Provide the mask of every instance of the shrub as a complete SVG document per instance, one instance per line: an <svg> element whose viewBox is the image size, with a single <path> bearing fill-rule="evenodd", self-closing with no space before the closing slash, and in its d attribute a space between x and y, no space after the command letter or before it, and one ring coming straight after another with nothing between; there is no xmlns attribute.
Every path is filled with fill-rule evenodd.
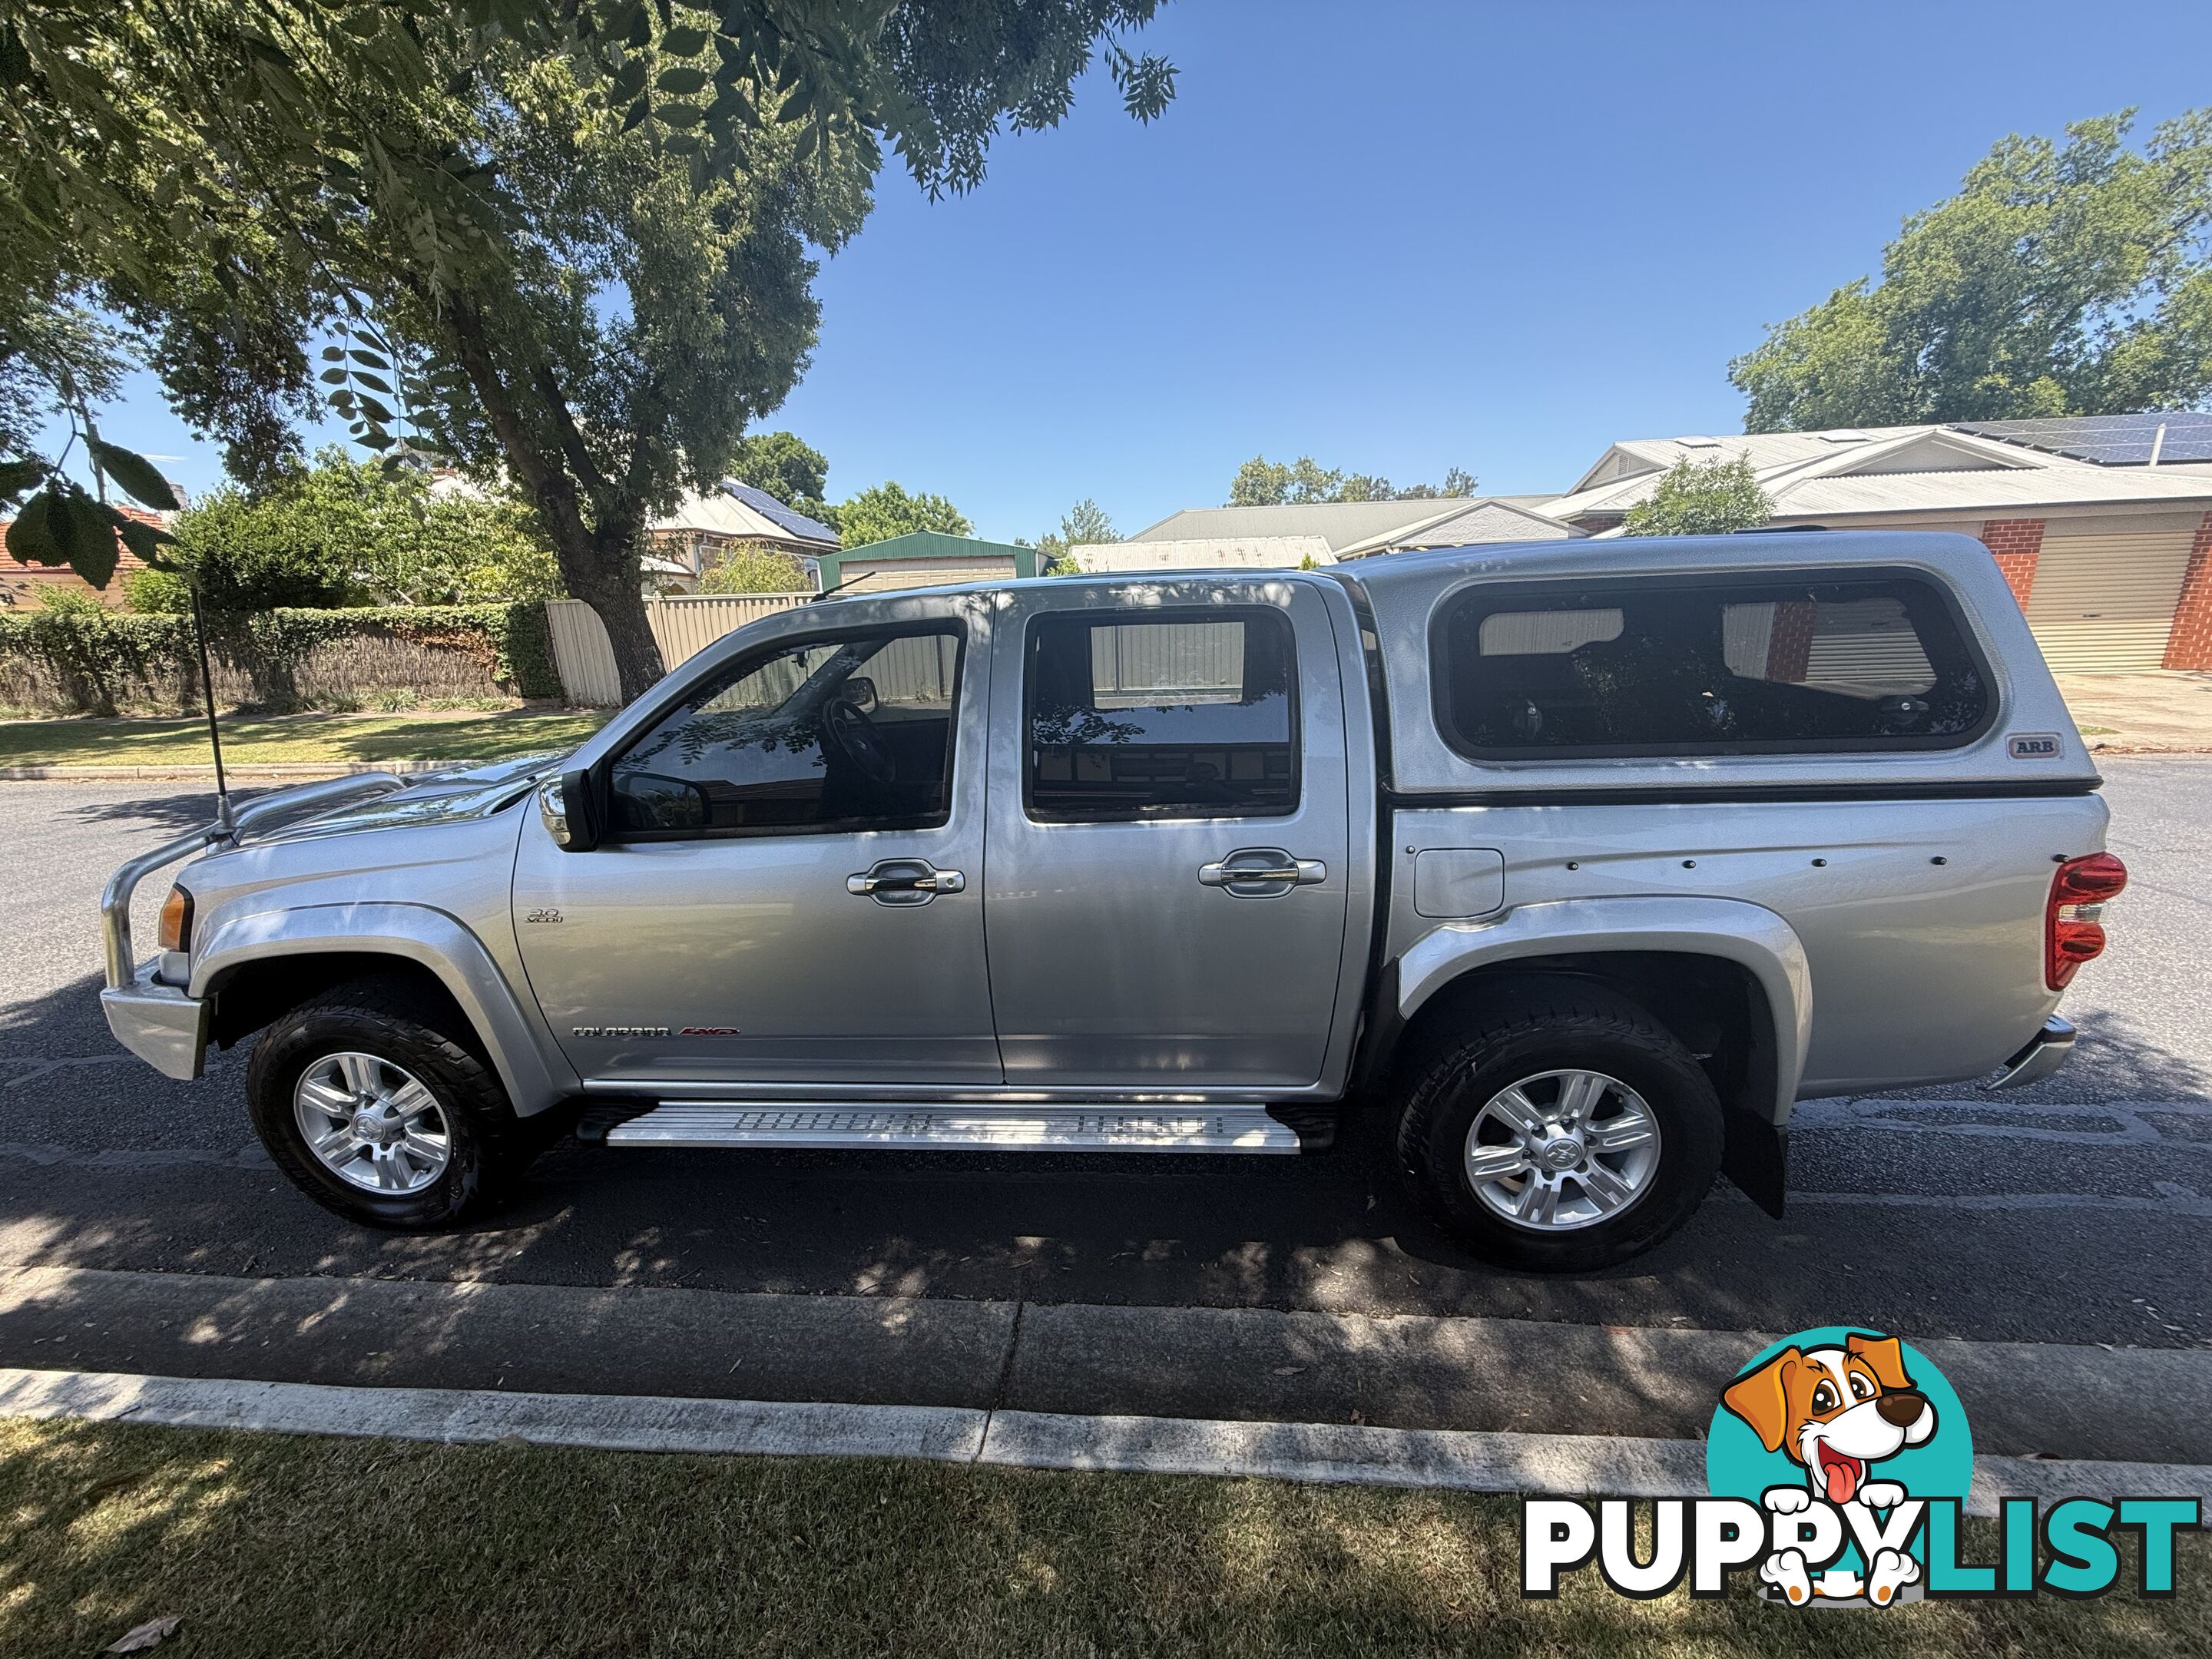
<svg viewBox="0 0 2212 1659"><path fill-rule="evenodd" d="M700 581L699 591L705 594L787 593L805 592L813 586L802 567L793 556L773 547L747 543L732 548L708 567Z"/></svg>
<svg viewBox="0 0 2212 1659"><path fill-rule="evenodd" d="M209 632L219 702L232 701L283 712L311 702L331 706L407 689L443 698L499 687L526 698L562 695L543 603L318 610L280 609L258 614L210 616ZM113 714L125 706L178 711L198 706L198 661L190 618L176 614L120 615L98 608L94 612L45 610L0 617L0 696L13 706ZM474 673L431 672L436 659L475 664ZM390 684L394 664L405 667L412 678L442 683L404 687ZM302 668L312 670L303 694ZM348 659L356 660L349 685Z"/></svg>

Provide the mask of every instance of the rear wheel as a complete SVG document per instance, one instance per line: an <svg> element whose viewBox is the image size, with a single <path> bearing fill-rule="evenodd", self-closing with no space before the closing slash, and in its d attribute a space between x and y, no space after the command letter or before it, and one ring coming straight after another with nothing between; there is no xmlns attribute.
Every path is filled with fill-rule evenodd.
<svg viewBox="0 0 2212 1659"><path fill-rule="evenodd" d="M337 986L289 1012L269 1027L255 1048L247 1076L250 1111L261 1140L279 1168L311 1198L349 1219L386 1230L427 1231L460 1224L504 1198L547 1139L547 1126L516 1118L495 1072L452 1027L455 1016L404 982L372 980Z"/></svg>
<svg viewBox="0 0 2212 1659"><path fill-rule="evenodd" d="M1698 1206L1720 1165L1723 1132L1720 1104L1707 1075L1682 1045L1635 1005L1595 988L1567 986L1556 992L1527 992L1415 1062L1398 1119L1397 1163L1412 1193L1428 1212L1474 1253L1502 1265L1542 1271L1578 1271L1609 1265L1640 1254L1672 1232Z"/></svg>

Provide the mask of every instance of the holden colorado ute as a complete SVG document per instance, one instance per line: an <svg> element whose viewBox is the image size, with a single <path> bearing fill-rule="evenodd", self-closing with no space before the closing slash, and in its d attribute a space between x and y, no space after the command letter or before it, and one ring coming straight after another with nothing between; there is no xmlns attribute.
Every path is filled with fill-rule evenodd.
<svg viewBox="0 0 2212 1659"><path fill-rule="evenodd" d="M2033 1082L2064 1061L2074 1033L2054 1012L2075 970L2104 946L2099 912L2123 884L2093 765L2001 574L1978 542L1942 534L1824 532L1567 541L1403 553L1323 569L1052 579L838 599L755 622L690 659L572 754L416 780L360 776L267 797L125 866L106 891L106 1018L119 1041L174 1079L198 1077L208 1047L255 1041L246 1085L257 1130L286 1175L331 1210L380 1228L450 1226L510 1192L535 1152L570 1130L613 1148L823 1148L1283 1156L1325 1148L1348 1114L1370 1115L1414 1195L1472 1252L1514 1267L1578 1270L1633 1256L1678 1227L1721 1174L1778 1217L1793 1102L1963 1079ZM135 959L130 902L143 876L194 853L161 908L158 953Z"/></svg>

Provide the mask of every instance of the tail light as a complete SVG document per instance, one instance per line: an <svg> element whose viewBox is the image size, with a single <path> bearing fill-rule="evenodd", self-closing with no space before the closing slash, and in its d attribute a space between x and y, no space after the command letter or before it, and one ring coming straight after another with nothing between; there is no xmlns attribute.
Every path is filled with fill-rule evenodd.
<svg viewBox="0 0 2212 1659"><path fill-rule="evenodd" d="M2066 988L2080 965L2100 955L2106 947L2106 937L2100 921L2106 902L2120 893L2127 883L2127 872L2121 860L2107 852L2063 861L2054 876L2047 903L2045 922L2045 976L2048 988L2056 991Z"/></svg>
<svg viewBox="0 0 2212 1659"><path fill-rule="evenodd" d="M158 947L166 953L190 951L192 914L192 896L181 884L172 887L161 908L158 927Z"/></svg>

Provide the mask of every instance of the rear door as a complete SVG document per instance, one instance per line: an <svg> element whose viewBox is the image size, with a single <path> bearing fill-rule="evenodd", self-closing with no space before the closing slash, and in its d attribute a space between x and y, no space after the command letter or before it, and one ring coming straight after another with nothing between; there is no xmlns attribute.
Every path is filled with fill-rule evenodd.
<svg viewBox="0 0 2212 1659"><path fill-rule="evenodd" d="M997 1029L1008 1084L1142 1090L1209 1087L1291 1090L1316 1082L1328 1049L1346 934L1349 838L1343 695L1329 617L1308 584L1257 578L1249 581L1019 589L997 622L986 927Z"/></svg>

